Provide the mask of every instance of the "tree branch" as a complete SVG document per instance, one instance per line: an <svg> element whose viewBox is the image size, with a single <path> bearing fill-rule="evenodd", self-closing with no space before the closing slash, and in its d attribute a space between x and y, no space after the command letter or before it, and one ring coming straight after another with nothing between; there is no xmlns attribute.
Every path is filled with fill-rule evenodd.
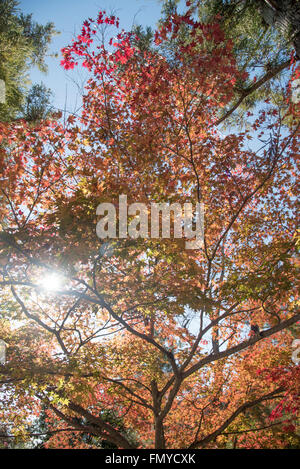
<svg viewBox="0 0 300 469"><path fill-rule="evenodd" d="M279 65L275 67L269 71L258 80L252 83L252 85L247 88L240 91L241 96L237 101L226 113L226 114L219 119L213 124L217 126L220 124L232 114L241 104L247 97L262 86L267 82L289 66L290 64L290 60L288 60Z"/></svg>
<svg viewBox="0 0 300 469"><path fill-rule="evenodd" d="M189 449L193 449L198 447L203 446L212 441L224 431L239 415L247 409L253 407L258 404L264 401L279 398L278 394L280 394L283 390L283 388L279 388L274 391L252 401L249 401L241 405L219 428L209 435L204 438L200 440L194 441L189 447Z"/></svg>

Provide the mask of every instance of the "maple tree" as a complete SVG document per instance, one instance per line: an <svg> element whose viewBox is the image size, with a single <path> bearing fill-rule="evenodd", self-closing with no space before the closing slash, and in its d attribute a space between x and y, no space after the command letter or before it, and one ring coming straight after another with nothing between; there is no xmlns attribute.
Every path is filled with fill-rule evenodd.
<svg viewBox="0 0 300 469"><path fill-rule="evenodd" d="M119 30L119 19L100 11L97 20L86 20L78 37L63 52L62 66L71 70L80 63L90 72L80 116L71 115L64 123L59 117L30 125L23 120L1 126L1 190L2 194L1 269L0 285L2 289L0 335L8 345L6 364L0 366L1 418L10 434L22 440L39 434L30 430L33 416L45 415L48 437L44 447L74 447L161 448L286 447L296 445L299 367L291 363L293 329L299 320L296 280L297 231L296 227L297 111L288 82L283 90L288 105L281 109L266 101L257 114L247 113L248 126L241 131L221 133L218 127L220 113L233 97L236 80L247 78L239 70L232 52L233 42L226 39L217 18L209 24L199 23L189 10L168 18L155 34L156 46L177 37L177 47L171 58L161 54L159 48L138 48L136 35ZM119 194L127 194L128 203L135 202L203 202L206 211L203 249L185 250L185 239L99 239L96 234L96 209L100 202L112 202L118 207ZM98 41L104 29L115 28L109 43ZM189 39L179 39L182 25L190 29ZM52 289L53 274L61 277L60 285ZM297 77L297 65L291 62L291 78ZM289 126L285 125L286 112L289 116Z"/></svg>

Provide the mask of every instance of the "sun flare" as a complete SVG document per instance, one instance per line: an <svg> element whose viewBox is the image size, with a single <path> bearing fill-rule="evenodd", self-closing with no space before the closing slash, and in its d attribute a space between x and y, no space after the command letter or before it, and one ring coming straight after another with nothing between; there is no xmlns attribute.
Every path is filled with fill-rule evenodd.
<svg viewBox="0 0 300 469"><path fill-rule="evenodd" d="M54 292L59 290L63 287L64 279L62 275L55 272L53 272L48 274L43 278L39 284L43 290L50 292Z"/></svg>

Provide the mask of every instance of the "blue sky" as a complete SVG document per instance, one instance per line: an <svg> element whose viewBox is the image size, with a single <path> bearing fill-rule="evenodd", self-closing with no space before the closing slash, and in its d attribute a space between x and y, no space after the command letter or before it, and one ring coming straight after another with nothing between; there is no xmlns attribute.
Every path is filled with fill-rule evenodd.
<svg viewBox="0 0 300 469"><path fill-rule="evenodd" d="M155 26L160 16L161 6L158 0L41 0L20 0L19 5L22 12L26 14L33 13L33 19L39 23L44 24L50 21L54 23L57 30L60 31L60 35L54 37L50 49L51 54L59 53L59 57L55 58L47 57L47 62L49 70L47 75L40 73L37 69L32 70L30 77L32 81L39 83L43 81L47 87L51 89L54 94L53 105L58 108L64 108L66 101L66 109L73 112L80 103L80 92L74 81L79 85L83 83L87 73L79 67L74 71L65 72L60 65L61 56L60 49L69 44L74 34L79 33L83 21L89 17L96 18L98 12L103 9L109 12L113 11L120 19L120 27L129 30L132 28L133 23Z"/></svg>

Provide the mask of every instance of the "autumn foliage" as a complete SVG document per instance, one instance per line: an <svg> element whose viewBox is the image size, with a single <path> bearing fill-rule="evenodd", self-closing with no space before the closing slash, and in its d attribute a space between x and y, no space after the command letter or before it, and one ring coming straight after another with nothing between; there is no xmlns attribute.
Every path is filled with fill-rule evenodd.
<svg viewBox="0 0 300 469"><path fill-rule="evenodd" d="M62 65L67 71L83 65L89 72L81 114L52 118L35 126L22 121L1 125L0 161L2 230L0 234L1 302L0 336L8 343L7 364L0 366L1 418L11 433L21 439L30 438L30 416L46 411L47 447L190 448L281 448L296 445L299 380L299 367L291 361L293 335L297 323L296 248L297 109L291 101L288 82L283 90L287 105L281 109L269 102L262 103L255 114L246 114L247 125L242 129L225 129L217 124L222 110L232 104L234 88L242 78L232 54L233 44L225 38L216 18L213 24L201 24L188 12L174 15L155 33L155 43L152 49L140 50L137 35L119 29L119 19L101 12L96 20L88 19L71 45L63 49ZM96 237L96 208L100 202L113 202L117 209L119 193L128 195L128 202L205 203L205 236L203 249L185 250L185 239L118 239L102 241ZM64 279L58 291L43 288L43 280L52 272L59 272ZM176 41L176 51L167 55L161 47L168 41ZM102 43L98 34L104 30L113 38ZM259 326L259 334L250 334L251 323Z"/></svg>

